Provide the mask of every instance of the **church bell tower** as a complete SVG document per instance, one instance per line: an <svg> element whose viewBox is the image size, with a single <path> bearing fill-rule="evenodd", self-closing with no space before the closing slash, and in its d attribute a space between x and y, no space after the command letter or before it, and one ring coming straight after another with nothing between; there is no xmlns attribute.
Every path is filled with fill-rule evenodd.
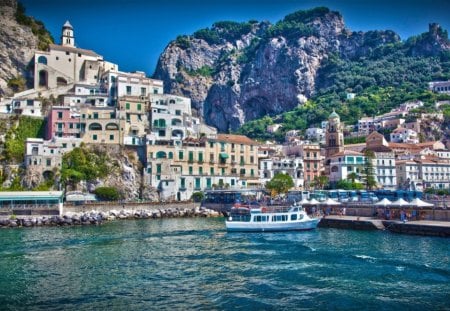
<svg viewBox="0 0 450 311"><path fill-rule="evenodd" d="M337 153L344 151L343 125L341 124L339 115L334 111L330 115L328 121L328 125L327 125L325 137L326 141L326 158L332 156Z"/></svg>
<svg viewBox="0 0 450 311"><path fill-rule="evenodd" d="M62 46L75 47L75 41L73 28L69 21L66 21L62 28L61 40L61 44Z"/></svg>

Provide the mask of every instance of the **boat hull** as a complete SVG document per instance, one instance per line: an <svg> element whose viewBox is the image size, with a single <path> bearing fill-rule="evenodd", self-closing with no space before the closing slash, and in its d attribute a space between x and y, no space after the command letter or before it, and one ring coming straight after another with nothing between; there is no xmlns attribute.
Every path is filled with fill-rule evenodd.
<svg viewBox="0 0 450 311"><path fill-rule="evenodd" d="M269 232L292 231L297 231L312 230L316 228L320 220L321 219L309 219L309 220L294 222L272 223L256 223L248 222L230 221L226 221L226 227L227 231L232 232Z"/></svg>

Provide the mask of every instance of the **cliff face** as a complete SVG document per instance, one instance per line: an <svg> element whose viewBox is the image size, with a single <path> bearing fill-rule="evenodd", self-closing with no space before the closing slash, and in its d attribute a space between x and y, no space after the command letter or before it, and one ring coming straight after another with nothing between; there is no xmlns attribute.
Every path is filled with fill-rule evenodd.
<svg viewBox="0 0 450 311"><path fill-rule="evenodd" d="M321 64L332 54L349 59L363 56L373 47L389 43L399 42L399 36L391 31L352 32L346 29L342 16L325 8L318 8L308 11L300 11L287 16L275 25L265 22L234 23L222 22L214 24L212 28L199 31L190 36L179 37L168 45L160 57L154 77L163 80L167 92L191 97L193 106L207 123L216 127L223 132L236 129L245 122L269 114L274 114L290 110L302 103L315 92L316 81Z"/></svg>
<svg viewBox="0 0 450 311"><path fill-rule="evenodd" d="M14 84L15 90L8 87L8 81L17 77L29 78L29 73L28 66L37 48L45 48L44 40L49 43L53 40L41 22L36 21L32 18L25 16L24 8L20 5L18 5L17 0L0 0L0 95L6 94L10 95L15 91L20 91L22 87L25 87L25 81Z"/></svg>

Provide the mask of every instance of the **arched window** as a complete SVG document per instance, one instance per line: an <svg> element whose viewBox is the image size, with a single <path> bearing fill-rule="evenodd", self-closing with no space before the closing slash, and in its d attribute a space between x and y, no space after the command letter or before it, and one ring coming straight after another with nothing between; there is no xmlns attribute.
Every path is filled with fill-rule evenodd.
<svg viewBox="0 0 450 311"><path fill-rule="evenodd" d="M167 156L165 152L164 151L160 151L156 153L156 158L158 159L163 158L167 158Z"/></svg>
<svg viewBox="0 0 450 311"><path fill-rule="evenodd" d="M102 127L101 124L97 123L93 123L89 125L89 130L94 131L102 131Z"/></svg>
<svg viewBox="0 0 450 311"><path fill-rule="evenodd" d="M38 59L38 63L42 64L47 65L47 58L44 56L39 56Z"/></svg>
<svg viewBox="0 0 450 311"><path fill-rule="evenodd" d="M331 172L338 172L338 167L337 166L333 166L331 169Z"/></svg>
<svg viewBox="0 0 450 311"><path fill-rule="evenodd" d="M46 87L48 86L48 74L46 70L42 70L40 71L39 72L39 86Z"/></svg>
<svg viewBox="0 0 450 311"><path fill-rule="evenodd" d="M172 137L176 137L182 139L183 137L183 131L181 130L173 130L172 133Z"/></svg>
<svg viewBox="0 0 450 311"><path fill-rule="evenodd" d="M57 86L66 86L67 84L67 80L61 77L57 77L56 83L57 81Z"/></svg>
<svg viewBox="0 0 450 311"><path fill-rule="evenodd" d="M168 102L171 104L175 104L175 100L173 99L172 99Z"/></svg>
<svg viewBox="0 0 450 311"><path fill-rule="evenodd" d="M118 130L118 125L114 123L108 123L105 128L107 130Z"/></svg>

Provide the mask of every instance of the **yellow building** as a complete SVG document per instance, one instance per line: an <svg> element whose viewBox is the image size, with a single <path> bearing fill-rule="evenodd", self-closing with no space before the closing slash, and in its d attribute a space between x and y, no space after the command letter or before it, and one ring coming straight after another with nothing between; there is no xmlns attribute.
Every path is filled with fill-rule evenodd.
<svg viewBox="0 0 450 311"><path fill-rule="evenodd" d="M144 139L147 131L149 131L149 123L147 115L150 108L150 102L146 96L123 96L119 98L118 117L123 123L121 144L128 145L144 145L145 141Z"/></svg>
<svg viewBox="0 0 450 311"><path fill-rule="evenodd" d="M237 135L220 134L213 138L186 138L181 145L160 142L152 145L147 145L147 156L148 164L146 172L147 182L158 189L163 200L186 200L190 198L193 192L219 187L242 188L259 185L257 155L258 144L245 136Z"/></svg>
<svg viewBox="0 0 450 311"><path fill-rule="evenodd" d="M80 127L81 137L86 144L119 144L121 140L124 121L117 118L116 108L110 107L91 107L87 106L80 109Z"/></svg>

